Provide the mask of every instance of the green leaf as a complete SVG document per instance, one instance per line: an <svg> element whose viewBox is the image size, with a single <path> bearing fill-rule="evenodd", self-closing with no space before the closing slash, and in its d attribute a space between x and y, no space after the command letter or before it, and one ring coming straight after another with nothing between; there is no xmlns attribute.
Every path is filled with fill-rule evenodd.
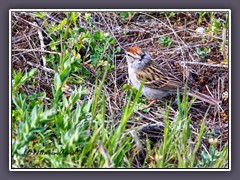
<svg viewBox="0 0 240 180"><path fill-rule="evenodd" d="M92 46L95 53L101 53L102 51L101 47L95 43L91 43Z"/></svg>
<svg viewBox="0 0 240 180"><path fill-rule="evenodd" d="M94 35L94 39L96 40L100 40L99 41L103 40L104 34L105 33L101 30L97 31Z"/></svg>
<svg viewBox="0 0 240 180"><path fill-rule="evenodd" d="M112 38L110 38L109 43L111 44L115 44L116 41Z"/></svg>
<svg viewBox="0 0 240 180"><path fill-rule="evenodd" d="M121 12L120 15L120 17L127 21L130 20L128 19L132 17L137 13L134 12Z"/></svg>
<svg viewBox="0 0 240 180"><path fill-rule="evenodd" d="M80 15L79 12L72 12L71 15L71 20L74 24L74 26L77 26L77 19L79 16Z"/></svg>
<svg viewBox="0 0 240 180"><path fill-rule="evenodd" d="M60 80L60 75L57 73L56 72L54 79L54 86L55 90L57 90L61 89L62 85L61 78Z"/></svg>
<svg viewBox="0 0 240 180"><path fill-rule="evenodd" d="M85 32L85 29L83 28L79 28L78 32L80 33Z"/></svg>
<svg viewBox="0 0 240 180"><path fill-rule="evenodd" d="M35 128L37 123L38 115L38 111L37 106L35 106L32 111L31 114L31 128Z"/></svg>
<svg viewBox="0 0 240 180"><path fill-rule="evenodd" d="M162 37L159 41L159 43L165 45L163 46L169 47L171 45L172 41L167 35L166 37Z"/></svg>
<svg viewBox="0 0 240 180"><path fill-rule="evenodd" d="M30 72L29 73L29 78L28 79L32 78L31 77L36 75L37 73L37 69L35 67L33 70L32 68Z"/></svg>
<svg viewBox="0 0 240 180"><path fill-rule="evenodd" d="M197 49L197 53L200 54L202 52L198 47Z"/></svg>
<svg viewBox="0 0 240 180"><path fill-rule="evenodd" d="M21 71L18 71L14 78L14 84L18 84L21 80L22 76Z"/></svg>
<svg viewBox="0 0 240 180"><path fill-rule="evenodd" d="M98 61L99 63L99 58L100 58L99 54L93 54L95 55L91 55L90 58L92 62L92 63L94 66L97 65Z"/></svg>
<svg viewBox="0 0 240 180"><path fill-rule="evenodd" d="M30 100L35 100L36 96L36 94L34 93L28 96L29 101Z"/></svg>
<svg viewBox="0 0 240 180"><path fill-rule="evenodd" d="M70 71L71 73L71 67L68 67L64 69L61 73L60 77L62 82L66 82L65 81L69 76Z"/></svg>
<svg viewBox="0 0 240 180"><path fill-rule="evenodd" d="M62 96L63 105L66 109L69 105L68 101L65 95Z"/></svg>
<svg viewBox="0 0 240 180"><path fill-rule="evenodd" d="M38 98L43 99L46 97L46 92L39 92L38 94Z"/></svg>
<svg viewBox="0 0 240 180"><path fill-rule="evenodd" d="M116 53L119 53L121 51L121 47L119 46L117 46L116 49Z"/></svg>
<svg viewBox="0 0 240 180"><path fill-rule="evenodd" d="M52 108L52 109L47 110L43 112L40 116L40 123L43 123L48 122L54 119L54 115L56 114L56 110Z"/></svg>
<svg viewBox="0 0 240 180"><path fill-rule="evenodd" d="M162 37L159 41L160 43L164 43L165 39L163 38Z"/></svg>
<svg viewBox="0 0 240 180"><path fill-rule="evenodd" d="M90 19L91 15L91 13L85 13L84 18L88 21Z"/></svg>
<svg viewBox="0 0 240 180"><path fill-rule="evenodd" d="M173 12L172 11L169 15L169 17L175 17L175 13Z"/></svg>
<svg viewBox="0 0 240 180"><path fill-rule="evenodd" d="M209 149L209 154L210 152L211 157L214 157L215 153L215 149L213 145L211 145Z"/></svg>
<svg viewBox="0 0 240 180"><path fill-rule="evenodd" d="M151 108L150 107L148 108L143 109L143 112L148 113L149 112Z"/></svg>
<svg viewBox="0 0 240 180"><path fill-rule="evenodd" d="M57 49L56 42L54 40L50 42L49 45L52 51L56 51Z"/></svg>
<svg viewBox="0 0 240 180"><path fill-rule="evenodd" d="M63 26L67 24L67 19L65 17L64 21L63 19L59 25L55 27L55 31L56 31L60 30Z"/></svg>
<svg viewBox="0 0 240 180"><path fill-rule="evenodd" d="M229 15L230 14L226 13L226 21L224 26L227 30L228 29L229 19Z"/></svg>
<svg viewBox="0 0 240 180"><path fill-rule="evenodd" d="M203 159L204 161L205 159L205 161L209 159L209 158L208 154L204 151L202 151L201 156Z"/></svg>
<svg viewBox="0 0 240 180"><path fill-rule="evenodd" d="M204 48L204 51L206 54L211 52L211 49L209 48Z"/></svg>
<svg viewBox="0 0 240 180"><path fill-rule="evenodd" d="M122 92L123 91L131 90L132 88L132 86L127 84L124 84L122 88Z"/></svg>

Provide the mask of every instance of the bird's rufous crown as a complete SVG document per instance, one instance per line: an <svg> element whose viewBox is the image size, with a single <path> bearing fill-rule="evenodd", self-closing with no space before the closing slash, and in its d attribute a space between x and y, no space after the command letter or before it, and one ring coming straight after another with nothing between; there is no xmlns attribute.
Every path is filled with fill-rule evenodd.
<svg viewBox="0 0 240 180"><path fill-rule="evenodd" d="M139 47L135 46L132 47L127 50L128 53L130 53L135 56L141 56L143 53Z"/></svg>

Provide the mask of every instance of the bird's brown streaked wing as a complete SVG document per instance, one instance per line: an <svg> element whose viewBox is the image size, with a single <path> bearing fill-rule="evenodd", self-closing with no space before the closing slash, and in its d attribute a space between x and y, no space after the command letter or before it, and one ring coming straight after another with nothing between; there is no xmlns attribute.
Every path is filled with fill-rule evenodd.
<svg viewBox="0 0 240 180"><path fill-rule="evenodd" d="M175 89L180 86L181 86L181 82L177 79L176 78L164 75L162 71L155 68L151 66L147 66L149 67L139 70L141 71L136 71L136 76L137 78L140 82L145 81L144 86L155 89L167 90L171 89Z"/></svg>

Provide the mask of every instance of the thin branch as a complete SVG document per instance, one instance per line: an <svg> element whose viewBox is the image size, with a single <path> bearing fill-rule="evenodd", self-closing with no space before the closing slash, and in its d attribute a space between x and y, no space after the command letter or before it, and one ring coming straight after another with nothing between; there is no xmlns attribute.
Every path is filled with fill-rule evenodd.
<svg viewBox="0 0 240 180"><path fill-rule="evenodd" d="M144 118L149 119L147 120L151 121L155 123L159 123L160 122L155 120L155 119L148 117L137 111L135 113L139 115Z"/></svg>
<svg viewBox="0 0 240 180"><path fill-rule="evenodd" d="M181 61L181 65L189 65L187 64L194 65L204 66L215 67L219 67L228 68L228 66L220 64L215 64L205 63L199 62L195 62Z"/></svg>
<svg viewBox="0 0 240 180"><path fill-rule="evenodd" d="M40 52L44 53L55 54L61 56L61 53L50 51L38 49L15 49L11 51L16 52L22 52L17 54L14 54L14 56L21 54L21 53L35 52Z"/></svg>
<svg viewBox="0 0 240 180"><path fill-rule="evenodd" d="M37 30L39 37L41 48L42 51L44 51L45 44L44 46L44 44L42 32L40 28L37 29ZM44 56L42 56L43 66L46 67L46 60ZM34 22L35 25L38 26L37 23Z"/></svg>
<svg viewBox="0 0 240 180"><path fill-rule="evenodd" d="M49 35L48 34L45 30L38 26L33 23L30 22L20 17L15 15L15 12L14 15L18 21L19 20L23 21L27 23L28 23L28 24L40 29L52 40L53 40L51 36Z"/></svg>
<svg viewBox="0 0 240 180"><path fill-rule="evenodd" d="M27 64L33 67L38 68L44 71L48 72L52 74L55 74L55 71L49 68L44 67L40 65L35 65L32 63L28 61L26 61Z"/></svg>

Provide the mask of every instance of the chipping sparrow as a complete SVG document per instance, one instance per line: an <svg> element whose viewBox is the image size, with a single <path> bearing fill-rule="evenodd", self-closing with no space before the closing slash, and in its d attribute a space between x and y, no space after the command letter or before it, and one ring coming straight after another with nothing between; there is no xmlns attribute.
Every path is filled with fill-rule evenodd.
<svg viewBox="0 0 240 180"><path fill-rule="evenodd" d="M157 67L155 63L152 60L149 54L144 53L139 47L135 46L128 49L126 53L126 57L128 65L128 72L131 82L136 89L139 89L141 82L145 80L141 93L147 97L153 100L149 105L149 106L155 102L156 102L156 99L160 99L172 93L176 93L178 88L181 95L184 91L184 85L183 81L176 77L171 69L165 69L162 67ZM217 106L219 105L220 101L207 95L201 93L188 90L188 95Z"/></svg>

